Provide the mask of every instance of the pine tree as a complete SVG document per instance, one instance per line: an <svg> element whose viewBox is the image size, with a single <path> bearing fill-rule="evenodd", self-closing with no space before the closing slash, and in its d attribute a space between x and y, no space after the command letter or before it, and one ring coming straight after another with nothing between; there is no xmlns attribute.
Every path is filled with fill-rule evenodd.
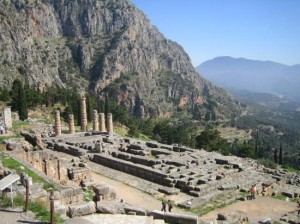
<svg viewBox="0 0 300 224"><path fill-rule="evenodd" d="M283 162L283 154L282 143L280 142L279 156L279 164L282 164Z"/></svg>

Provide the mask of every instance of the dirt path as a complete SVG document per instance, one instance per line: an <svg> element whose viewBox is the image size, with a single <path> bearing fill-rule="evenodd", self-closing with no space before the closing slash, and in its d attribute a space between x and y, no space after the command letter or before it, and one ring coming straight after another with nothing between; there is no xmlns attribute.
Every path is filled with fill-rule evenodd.
<svg viewBox="0 0 300 224"><path fill-rule="evenodd" d="M270 217L273 220L277 220L284 214L290 211L296 211L296 203L285 201L277 200L272 198L266 197L258 197L255 200L243 201L238 202L221 209L218 209L207 214L201 217L201 220L211 220L216 218L218 213L222 212L227 213L233 211L242 211L248 214L248 216L250 223L257 223Z"/></svg>
<svg viewBox="0 0 300 224"><path fill-rule="evenodd" d="M266 197L258 197L254 200L244 201L240 201L224 208L213 211L199 218L204 221L213 220L217 218L217 214L221 212L228 213L234 211L242 211L248 214L248 216L250 223L257 223L270 217L273 220L278 220L284 214L288 212L296 210L296 203L285 201L277 200L272 198ZM103 183L115 188L117 194L117 198L125 200L128 203L134 206L143 208L149 210L161 210L161 202L160 200L133 187L118 181L109 178L97 173L92 173L93 179L96 183ZM178 208L174 208L173 211L175 212L188 214L188 211L185 211ZM177 201L179 196L173 196L169 197L172 200ZM130 184L134 186L134 182Z"/></svg>
<svg viewBox="0 0 300 224"><path fill-rule="evenodd" d="M117 181L106 177L104 176L93 172L92 177L95 183L103 183L112 187L116 190L118 199L122 199L129 204L133 206L140 207L149 210L160 210L161 208L161 202L159 199L155 198L152 196L132 187L126 184ZM179 209L175 208L172 210L175 211L179 212Z"/></svg>
<svg viewBox="0 0 300 224"><path fill-rule="evenodd" d="M23 209L17 208L0 208L0 223L3 224L13 224L22 223L41 224L44 222L39 221L34 218L36 216L31 212L26 213L21 210Z"/></svg>

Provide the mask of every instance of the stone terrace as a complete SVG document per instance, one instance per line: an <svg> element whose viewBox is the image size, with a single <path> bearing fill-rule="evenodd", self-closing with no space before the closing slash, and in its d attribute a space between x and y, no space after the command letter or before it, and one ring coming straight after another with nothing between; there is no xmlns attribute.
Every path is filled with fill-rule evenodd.
<svg viewBox="0 0 300 224"><path fill-rule="evenodd" d="M234 192L238 193L240 189L244 189L248 190L252 184L257 184L258 188L265 183L285 182L281 177L272 175L267 173L265 168L257 163L253 160L240 158L232 156L223 156L218 153L196 150L176 145L167 145L154 142L146 142L120 137L116 135L95 131L91 132L63 135L52 137L44 138L47 148L91 160L91 161L116 170L162 185L161 192L169 194L176 194L180 191L186 193L191 196L189 200L180 203L179 206L186 208L193 208L206 203L213 198L219 195L226 194ZM293 191L298 191L295 187ZM299 195L299 191L294 193Z"/></svg>

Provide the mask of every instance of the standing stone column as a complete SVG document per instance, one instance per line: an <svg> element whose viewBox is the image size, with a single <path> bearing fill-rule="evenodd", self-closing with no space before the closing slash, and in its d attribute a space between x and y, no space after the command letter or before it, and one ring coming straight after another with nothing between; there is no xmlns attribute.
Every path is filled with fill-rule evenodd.
<svg viewBox="0 0 300 224"><path fill-rule="evenodd" d="M93 131L99 131L99 120L97 110L93 110Z"/></svg>
<svg viewBox="0 0 300 224"><path fill-rule="evenodd" d="M12 128L12 122L11 111L11 107L6 107L4 108L3 109L3 120L6 127L7 128Z"/></svg>
<svg viewBox="0 0 300 224"><path fill-rule="evenodd" d="M61 111L57 110L55 112L55 128L54 126L55 135L57 136L61 135L61 123L60 116L60 112Z"/></svg>
<svg viewBox="0 0 300 224"><path fill-rule="evenodd" d="M73 114L69 114L68 121L69 128L69 132L70 134L74 134L75 132L74 117L74 115Z"/></svg>
<svg viewBox="0 0 300 224"><path fill-rule="evenodd" d="M81 98L81 131L85 131L83 132L87 131L87 119L86 104L86 99L83 95Z"/></svg>
<svg viewBox="0 0 300 224"><path fill-rule="evenodd" d="M100 121L100 132L106 132L105 117L104 113L99 113Z"/></svg>
<svg viewBox="0 0 300 224"><path fill-rule="evenodd" d="M107 130L109 134L113 133L113 122L112 113L108 113L107 116L107 126L108 124Z"/></svg>

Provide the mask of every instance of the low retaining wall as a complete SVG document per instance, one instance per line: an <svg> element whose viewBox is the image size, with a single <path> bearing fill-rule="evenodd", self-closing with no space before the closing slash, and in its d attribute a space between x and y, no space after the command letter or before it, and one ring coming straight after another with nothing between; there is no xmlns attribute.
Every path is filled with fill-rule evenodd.
<svg viewBox="0 0 300 224"><path fill-rule="evenodd" d="M159 210L154 210L149 213L149 216L153 216L155 220L156 219L161 219L170 224L179 224L177 223L184 224L197 224L198 222L198 216L187 215L183 214L174 213L158 211Z"/></svg>
<svg viewBox="0 0 300 224"><path fill-rule="evenodd" d="M66 144L59 143L55 143L53 149L56 151L62 152L75 156L79 157L82 156L86 155L86 150L80 148L75 146L71 146Z"/></svg>

